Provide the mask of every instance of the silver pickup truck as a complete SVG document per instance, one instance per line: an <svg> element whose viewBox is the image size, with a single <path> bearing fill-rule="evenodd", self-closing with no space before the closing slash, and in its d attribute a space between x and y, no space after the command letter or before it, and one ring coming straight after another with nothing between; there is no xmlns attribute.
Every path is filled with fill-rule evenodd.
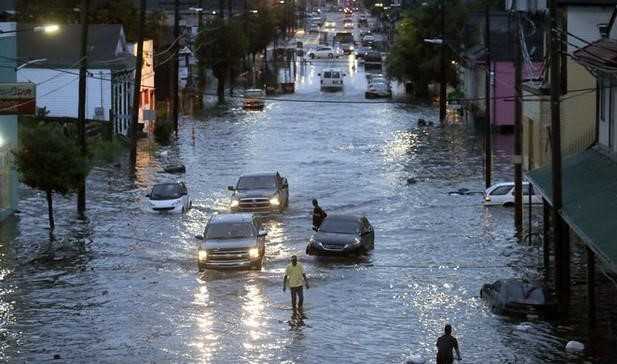
<svg viewBox="0 0 617 364"><path fill-rule="evenodd" d="M196 237L199 241L198 248L198 265L199 271L212 268L250 268L261 269L265 253L265 240L266 232L260 231L253 215L248 213L239 214L221 214L212 216L206 226L203 237L200 235Z"/></svg>

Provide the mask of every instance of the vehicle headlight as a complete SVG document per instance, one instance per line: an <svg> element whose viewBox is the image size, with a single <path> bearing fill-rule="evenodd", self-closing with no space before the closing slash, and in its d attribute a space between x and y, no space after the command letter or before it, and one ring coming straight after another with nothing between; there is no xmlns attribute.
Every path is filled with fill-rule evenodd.
<svg viewBox="0 0 617 364"><path fill-rule="evenodd" d="M485 201L490 202L491 200L492 199L488 196L486 196L485 199Z"/></svg>
<svg viewBox="0 0 617 364"><path fill-rule="evenodd" d="M352 47L351 45L350 50L352 50L353 52L354 48L353 45Z"/></svg>
<svg viewBox="0 0 617 364"><path fill-rule="evenodd" d="M269 201L272 206L278 206L280 203L278 196L274 196L276 197L271 198Z"/></svg>
<svg viewBox="0 0 617 364"><path fill-rule="evenodd" d="M235 199L234 198L231 202L231 207L238 207L239 205L239 200Z"/></svg>
<svg viewBox="0 0 617 364"><path fill-rule="evenodd" d="M205 261L207 259L207 255L208 255L206 250L199 250L198 253L198 260L201 261Z"/></svg>
<svg viewBox="0 0 617 364"><path fill-rule="evenodd" d="M249 256L251 259L258 258L259 256L259 249L257 248L253 248L249 249Z"/></svg>

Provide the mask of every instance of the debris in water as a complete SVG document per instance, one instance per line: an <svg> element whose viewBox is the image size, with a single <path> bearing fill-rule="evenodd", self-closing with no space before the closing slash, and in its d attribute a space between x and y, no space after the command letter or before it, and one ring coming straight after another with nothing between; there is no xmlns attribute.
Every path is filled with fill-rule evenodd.
<svg viewBox="0 0 617 364"><path fill-rule="evenodd" d="M421 355L413 354L406 360L405 364L424 364L425 362L425 360Z"/></svg>
<svg viewBox="0 0 617 364"><path fill-rule="evenodd" d="M174 174L186 173L186 169L184 165L182 164L177 164L173 165L168 165L164 167L163 166L163 170L167 173Z"/></svg>

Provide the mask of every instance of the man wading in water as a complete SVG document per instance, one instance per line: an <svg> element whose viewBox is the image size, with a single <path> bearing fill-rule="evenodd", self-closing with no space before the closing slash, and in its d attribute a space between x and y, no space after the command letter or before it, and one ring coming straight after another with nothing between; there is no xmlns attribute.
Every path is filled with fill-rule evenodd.
<svg viewBox="0 0 617 364"><path fill-rule="evenodd" d="M457 355L457 360L462 361L459 349L457 340L451 335L452 331L451 325L447 324L444 330L446 335L439 337L436 344L438 351L436 360L437 364L452 364L454 360L452 350L455 350Z"/></svg>
<svg viewBox="0 0 617 364"><path fill-rule="evenodd" d="M291 296L293 313L293 317L302 319L306 318L303 313L303 286L304 284L308 290L309 286L302 264L297 262L297 258L294 254L291 258L291 263L287 266L283 286L284 293L288 285L291 292Z"/></svg>
<svg viewBox="0 0 617 364"><path fill-rule="evenodd" d="M318 200L314 199L313 198L312 203L314 207L313 214L313 226L315 231L317 231L327 216L327 215L323 209L318 205Z"/></svg>

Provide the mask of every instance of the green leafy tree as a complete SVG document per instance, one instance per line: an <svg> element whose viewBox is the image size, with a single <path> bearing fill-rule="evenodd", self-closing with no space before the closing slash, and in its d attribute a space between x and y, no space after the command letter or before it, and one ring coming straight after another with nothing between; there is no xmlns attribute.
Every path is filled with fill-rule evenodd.
<svg viewBox="0 0 617 364"><path fill-rule="evenodd" d="M13 152L17 169L20 175L20 181L33 188L45 192L48 206L49 222L50 228L53 232L55 226L53 212L53 193L59 193L65 195L76 190L83 179L88 175L90 167L88 159L82 156L79 148L74 139L67 136L62 128L55 124L40 124L34 127L25 128L21 132L19 147Z"/></svg>
<svg viewBox="0 0 617 364"><path fill-rule="evenodd" d="M413 81L413 94L417 97L428 97L428 85L432 80L437 82L441 80L440 59L440 46L424 42L428 38L441 38L442 34L439 18L441 14L441 4L444 3L446 20L445 38L447 43L446 50L447 80L449 84L456 86L458 80L455 67L451 63L464 48L469 46L473 29L467 26L468 16L468 8L462 0L445 0L426 3L404 14L403 18L397 24L393 45L387 61L388 72L390 76L402 81Z"/></svg>
<svg viewBox="0 0 617 364"><path fill-rule="evenodd" d="M224 91L225 87L225 78L230 74L230 70L239 68L242 58L246 53L248 45L248 41L243 29L243 25L240 20L224 21L220 19L216 19L210 24L211 29L216 29L216 31L209 31L201 33L197 40L198 55L212 70L214 75L217 79L217 94L219 104L225 101Z"/></svg>

